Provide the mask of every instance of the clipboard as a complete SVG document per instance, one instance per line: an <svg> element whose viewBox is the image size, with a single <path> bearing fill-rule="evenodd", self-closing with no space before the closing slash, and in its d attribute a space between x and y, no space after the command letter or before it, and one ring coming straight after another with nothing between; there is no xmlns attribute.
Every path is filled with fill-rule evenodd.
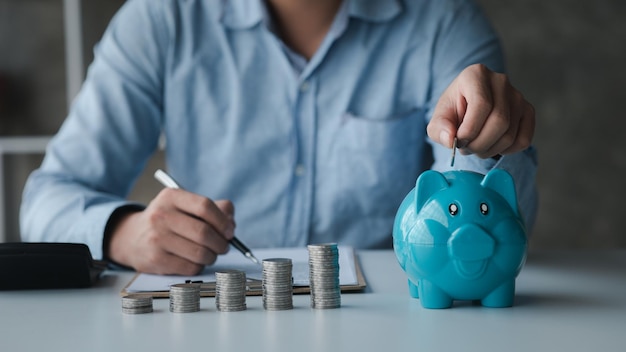
<svg viewBox="0 0 626 352"><path fill-rule="evenodd" d="M359 292L364 290L367 286L366 281L356 254L353 257L354 267L354 271L356 282L348 284L344 284L340 285L341 292ZM137 273L120 292L120 296L132 294L137 294L149 296L156 298L169 298L169 290L163 290L129 291L129 289L143 273ZM200 282L182 279L179 283L191 282L200 284L200 293L201 297L215 297L215 281L205 282ZM258 296L262 295L262 281L258 279L247 278L246 296ZM310 286L306 285L293 285L293 294L310 294Z"/></svg>

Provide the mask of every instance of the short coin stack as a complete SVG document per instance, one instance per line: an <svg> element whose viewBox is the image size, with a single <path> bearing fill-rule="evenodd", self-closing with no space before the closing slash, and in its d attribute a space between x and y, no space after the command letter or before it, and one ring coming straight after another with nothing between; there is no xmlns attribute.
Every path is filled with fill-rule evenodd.
<svg viewBox="0 0 626 352"><path fill-rule="evenodd" d="M170 286L169 296L170 298L170 312L181 313L198 312L200 309L200 284L186 283L184 284L177 284Z"/></svg>
<svg viewBox="0 0 626 352"><path fill-rule="evenodd" d="M122 297L122 312L126 314L140 314L149 313L153 312L153 297L149 296L137 294L130 294Z"/></svg>
<svg viewBox="0 0 626 352"><path fill-rule="evenodd" d="M216 278L216 306L219 311L231 312L238 311L242 311L247 309L246 302L246 276L245 272L238 270L225 270L215 272Z"/></svg>
<svg viewBox="0 0 626 352"><path fill-rule="evenodd" d="M271 258L262 260L263 272L262 270L263 306L266 310L276 311L277 310L286 310L293 309L292 259L287 258Z"/></svg>
<svg viewBox="0 0 626 352"><path fill-rule="evenodd" d="M341 295L339 277L339 254L337 244L331 243L329 244L324 244L308 245L309 257L309 272L311 304L311 308L322 309L328 309L339 308L341 305Z"/></svg>

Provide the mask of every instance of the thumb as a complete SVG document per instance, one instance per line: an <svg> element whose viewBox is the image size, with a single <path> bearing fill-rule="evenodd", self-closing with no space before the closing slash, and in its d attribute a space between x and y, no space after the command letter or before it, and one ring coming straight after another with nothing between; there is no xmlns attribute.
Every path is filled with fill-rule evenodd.
<svg viewBox="0 0 626 352"><path fill-rule="evenodd" d="M433 113L433 116L427 127L428 136L434 141L448 148L452 148L454 139L457 133L459 122L459 116L456 107L452 104L443 103L440 101L437 105Z"/></svg>

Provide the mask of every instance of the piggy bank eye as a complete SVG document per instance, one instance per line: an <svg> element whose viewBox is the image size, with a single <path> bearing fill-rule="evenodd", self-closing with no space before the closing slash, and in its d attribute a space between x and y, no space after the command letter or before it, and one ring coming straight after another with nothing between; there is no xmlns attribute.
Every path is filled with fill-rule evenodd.
<svg viewBox="0 0 626 352"><path fill-rule="evenodd" d="M454 216L457 215L458 211L458 207L457 204L453 203L451 203L448 208L450 215Z"/></svg>
<svg viewBox="0 0 626 352"><path fill-rule="evenodd" d="M488 214L489 210L488 205L485 203L481 203L480 206L480 210L481 214L486 215Z"/></svg>

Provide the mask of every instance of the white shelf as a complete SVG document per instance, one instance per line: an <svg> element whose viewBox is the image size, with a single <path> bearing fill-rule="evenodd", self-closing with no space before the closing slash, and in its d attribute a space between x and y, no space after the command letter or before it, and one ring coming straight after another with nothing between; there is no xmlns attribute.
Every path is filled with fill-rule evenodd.
<svg viewBox="0 0 626 352"><path fill-rule="evenodd" d="M47 145L51 138L51 136L13 136L9 137L0 137L0 155L9 154L22 154L39 153L44 152Z"/></svg>

